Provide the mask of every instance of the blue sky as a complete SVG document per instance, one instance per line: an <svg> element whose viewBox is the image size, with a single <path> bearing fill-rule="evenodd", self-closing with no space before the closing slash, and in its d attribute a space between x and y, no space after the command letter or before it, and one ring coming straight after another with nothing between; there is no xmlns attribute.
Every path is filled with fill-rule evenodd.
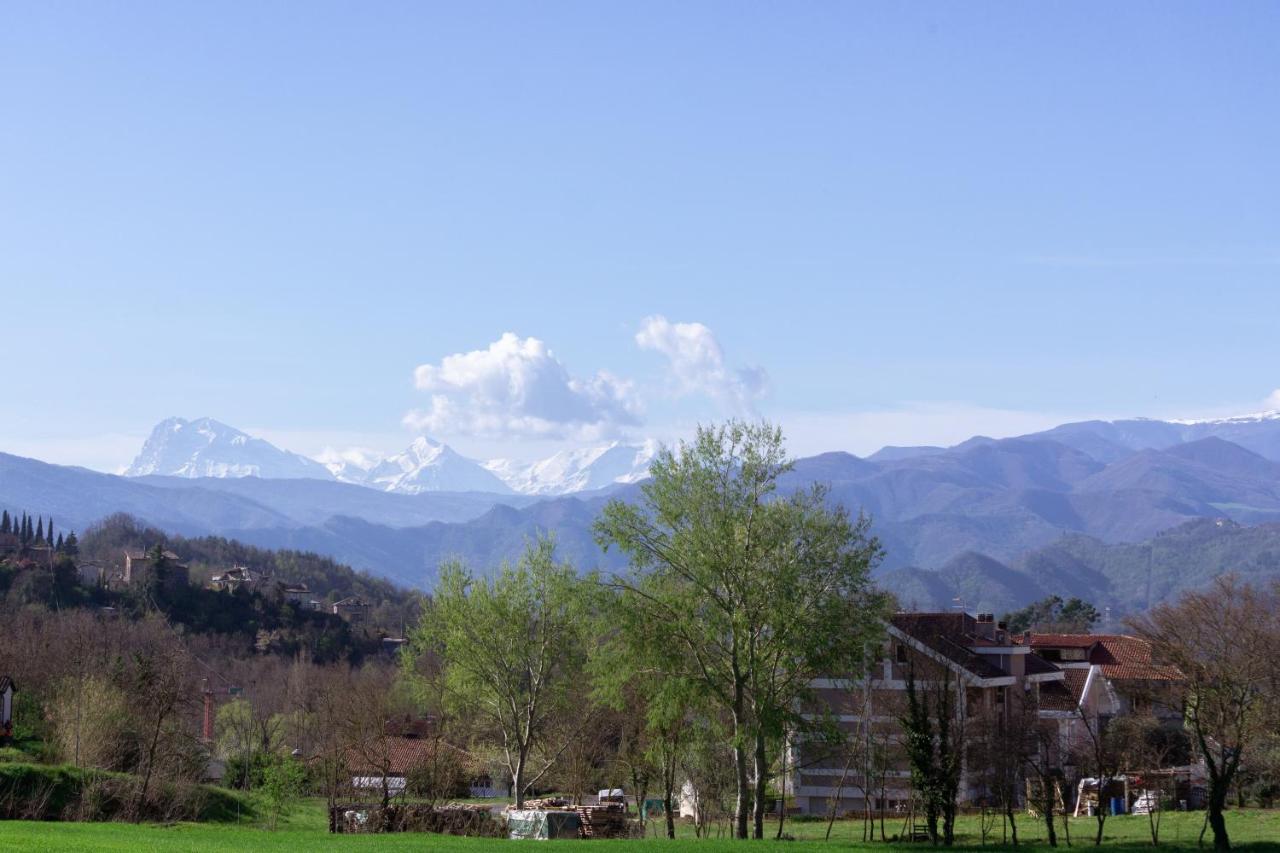
<svg viewBox="0 0 1280 853"><path fill-rule="evenodd" d="M1280 6L1264 3L879 3L280 3L9 3L0 26L0 311L9 404L0 408L0 450L111 470L126 463L153 423L169 415L212 416L306 453L357 445L393 452L422 427L473 455L534 455L554 446L612 436L676 436L697 420L751 412L782 422L798 452L958 440L972 433L1012 434L1080 416L1188 416L1257 410L1280 385L1280 53Z"/></svg>

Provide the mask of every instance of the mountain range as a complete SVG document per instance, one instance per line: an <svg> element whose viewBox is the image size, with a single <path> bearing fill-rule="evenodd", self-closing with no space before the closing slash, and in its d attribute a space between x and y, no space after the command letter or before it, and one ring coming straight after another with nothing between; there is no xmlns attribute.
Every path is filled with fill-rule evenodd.
<svg viewBox="0 0 1280 853"><path fill-rule="evenodd" d="M879 577L904 599L943 607L954 597L993 610L1024 603L1046 591L1090 589L1119 609L1135 607L1174 593L1185 578L1201 577L1179 558L1152 562L1150 542L1186 551L1192 543L1169 532L1206 521L1250 544L1253 563L1265 569L1280 547L1280 413L1211 421L1089 421L1010 439L973 438L953 447L889 447L866 458L835 452L799 459L783 489L819 482L829 485L831 501L869 514L887 552ZM456 556L484 571L517 554L528 536L554 531L562 556L583 567L620 567L621 555L599 551L590 525L607 498L636 499L652 448L624 446L569 452L535 464L473 463L492 480L453 478L455 453L425 438L398 457L363 466L366 485L343 481L322 465L323 475L287 453L196 420L171 434L172 460L154 434L127 478L0 454L0 505L53 514L61 529L82 526L119 510L179 534L215 533L265 547L289 547L316 551L408 584L430 588L440 561ZM193 453L184 432L192 429L216 453ZM285 480L269 472L282 470L308 473ZM220 476L257 465L255 476ZM462 490L432 491L463 482ZM209 469L219 476L191 476ZM249 448L254 456L231 454Z"/></svg>
<svg viewBox="0 0 1280 853"><path fill-rule="evenodd" d="M494 494L559 495L637 481L643 477L657 447L651 441L640 445L625 445L615 442L600 446L562 451L546 459L526 463L502 458L483 462L467 458L446 445L421 435L402 452L386 457L367 451L340 453L319 461L283 449L208 417L190 420L174 417L158 423L124 475L134 477L158 475L193 479L206 478L322 479L352 484L400 494L419 494L427 492L482 492Z"/></svg>

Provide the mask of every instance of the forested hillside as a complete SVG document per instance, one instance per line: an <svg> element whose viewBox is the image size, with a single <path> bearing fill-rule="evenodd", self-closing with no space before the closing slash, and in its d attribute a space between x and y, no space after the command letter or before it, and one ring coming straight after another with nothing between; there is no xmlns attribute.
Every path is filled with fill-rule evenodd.
<svg viewBox="0 0 1280 853"><path fill-rule="evenodd" d="M961 554L934 571L911 566L887 571L878 579L905 607L913 609L948 609L960 603L970 611L1005 612L1052 594L1076 596L1112 610L1114 616L1144 611L1154 604L1171 600L1186 591L1202 588L1221 573L1234 573L1251 583L1280 576L1280 523L1249 527L1223 518L1193 520L1138 543L1107 543L1085 535L1071 535L1008 562L974 552Z"/></svg>
<svg viewBox="0 0 1280 853"><path fill-rule="evenodd" d="M276 654L290 657L302 654L317 662L355 661L385 652L384 636L400 637L417 619L418 594L311 553L263 550L218 537L189 538L168 536L125 515L114 515L80 535L59 536L50 544L44 517L21 513L20 533L0 533L0 598L9 609L61 611L83 609L133 621L157 616L186 632L209 637L223 652L235 655ZM249 567L259 582L233 590L208 589L209 577L236 566ZM125 550L162 561L146 578L125 582L122 575ZM333 601L357 597L370 606L360 622L350 623L332 612ZM309 590L300 600L289 600L283 588L303 585ZM185 567L189 583L179 582L178 563Z"/></svg>

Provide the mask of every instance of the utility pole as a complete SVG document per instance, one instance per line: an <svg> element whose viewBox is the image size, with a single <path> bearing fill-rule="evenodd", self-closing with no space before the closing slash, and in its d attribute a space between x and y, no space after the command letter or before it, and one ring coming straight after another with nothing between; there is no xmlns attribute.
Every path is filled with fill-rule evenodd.
<svg viewBox="0 0 1280 853"><path fill-rule="evenodd" d="M203 678L201 688L203 696L203 716L202 739L206 744L210 744L213 739L213 693L209 686L208 678Z"/></svg>

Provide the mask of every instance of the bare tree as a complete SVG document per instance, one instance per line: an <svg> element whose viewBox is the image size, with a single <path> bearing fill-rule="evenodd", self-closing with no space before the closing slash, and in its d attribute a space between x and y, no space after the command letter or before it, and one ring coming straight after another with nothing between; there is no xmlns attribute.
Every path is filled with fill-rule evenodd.
<svg viewBox="0 0 1280 853"><path fill-rule="evenodd" d="M141 778L132 812L134 821L141 821L153 779L163 759L167 757L165 749L181 749L176 740L189 747L194 747L194 737L183 737L183 732L171 730L193 697L192 674L189 669L190 660L179 639L158 616L150 616L137 625L136 644L130 657L128 672L125 679L134 701L133 706L142 730L141 757L139 772Z"/></svg>
<svg viewBox="0 0 1280 853"><path fill-rule="evenodd" d="M1108 811L1105 800L1107 790L1118 777L1126 755L1126 743L1117 737L1118 732L1113 732L1105 719L1087 712L1082 703L1076 707L1077 720L1085 734L1083 742L1076 745L1074 764L1092 775L1096 780L1098 803L1093 811L1096 823L1095 846L1101 845Z"/></svg>
<svg viewBox="0 0 1280 853"><path fill-rule="evenodd" d="M1264 588L1243 584L1233 576L1219 577L1206 591L1185 593L1177 603L1157 606L1148 616L1131 621L1135 631L1151 643L1153 658L1180 670L1186 692L1186 719L1206 768L1209 783L1207 821L1213 832L1215 849L1223 851L1231 849L1224 814L1227 797L1244 757L1261 733L1276 728L1280 694L1280 584Z"/></svg>
<svg viewBox="0 0 1280 853"><path fill-rule="evenodd" d="M1024 754L1024 763L1028 776L1028 805L1038 811L1045 824L1048 843L1052 847L1057 847L1057 835L1054 823L1055 810L1061 797L1062 767L1062 757L1058 734L1054 721L1038 720L1031 714L1023 717L1028 740Z"/></svg>

